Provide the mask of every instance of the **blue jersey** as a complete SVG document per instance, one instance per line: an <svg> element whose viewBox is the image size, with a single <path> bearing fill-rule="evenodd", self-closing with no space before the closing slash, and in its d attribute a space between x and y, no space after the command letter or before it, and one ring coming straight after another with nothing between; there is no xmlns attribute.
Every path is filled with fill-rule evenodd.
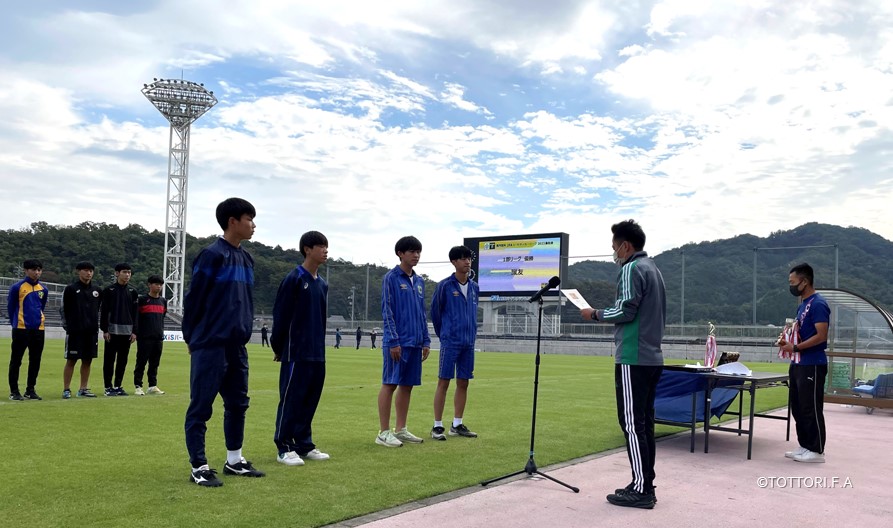
<svg viewBox="0 0 893 528"><path fill-rule="evenodd" d="M253 323L253 257L241 247L236 247L220 237L216 242L201 251L194 260L190 288L184 299L184 309L182 328L184 340L191 349L201 349L231 345L246 345L251 336Z"/></svg>
<svg viewBox="0 0 893 528"><path fill-rule="evenodd" d="M413 272L412 276L407 275L398 265L397 266L386 274L383 280L381 303L382 308L383 330L382 347L384 351L396 346L404 346L420 348L430 346L430 340L427 323L425 302L424 298L425 290L424 280Z"/></svg>
<svg viewBox="0 0 893 528"><path fill-rule="evenodd" d="M270 343L271 347L283 362L306 361L325 362L325 346L327 297L328 285L322 277L314 278L303 266L298 266L285 277L279 287L273 309L273 327Z"/></svg>
<svg viewBox="0 0 893 528"><path fill-rule="evenodd" d="M44 330L44 312L48 299L48 292L39 281L33 281L28 277L10 287L8 294L8 316L13 329Z"/></svg>
<svg viewBox="0 0 893 528"><path fill-rule="evenodd" d="M440 338L441 348L473 348L475 343L479 289L477 283L470 279L467 280L467 295L462 293L461 285L454 274L438 283L432 299L431 308L431 319L436 335Z"/></svg>
<svg viewBox="0 0 893 528"><path fill-rule="evenodd" d="M797 319L799 326L800 343L817 334L816 323L830 323L830 309L825 299L817 293L803 300L798 308ZM800 365L827 365L826 346L828 342L823 342L800 351Z"/></svg>

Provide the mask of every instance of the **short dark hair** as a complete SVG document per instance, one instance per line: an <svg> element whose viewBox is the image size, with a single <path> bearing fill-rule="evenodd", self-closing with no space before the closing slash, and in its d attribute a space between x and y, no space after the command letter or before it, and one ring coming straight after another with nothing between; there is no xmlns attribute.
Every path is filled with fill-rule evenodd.
<svg viewBox="0 0 893 528"><path fill-rule="evenodd" d="M76 270L82 270L84 269L95 270L95 267L91 262L87 261L81 261L76 264Z"/></svg>
<svg viewBox="0 0 893 528"><path fill-rule="evenodd" d="M132 267L130 264L121 262L115 265L115 269L114 267L115 272L119 272L125 270L131 270L132 272Z"/></svg>
<svg viewBox="0 0 893 528"><path fill-rule="evenodd" d="M809 284L812 285L814 284L814 271L812 267L807 263L801 263L791 268L789 273L793 273L800 277L806 279Z"/></svg>
<svg viewBox="0 0 893 528"><path fill-rule="evenodd" d="M42 270L43 266L41 261L36 259L28 259L23 262L23 269Z"/></svg>
<svg viewBox="0 0 893 528"><path fill-rule="evenodd" d="M464 246L456 246L451 248L449 252L449 260L453 261L465 258L473 258L473 254L471 250Z"/></svg>
<svg viewBox="0 0 893 528"><path fill-rule="evenodd" d="M613 234L613 240L621 242L625 241L630 243L636 251L641 251L644 247L646 240L646 236L641 226L631 219L612 225L611 230Z"/></svg>
<svg viewBox="0 0 893 528"><path fill-rule="evenodd" d="M158 275L150 275L147 280L148 285L149 284L159 284L163 285L164 284L164 280Z"/></svg>
<svg viewBox="0 0 893 528"><path fill-rule="evenodd" d="M216 218L221 228L226 231L229 219L234 218L241 221L242 216L247 214L253 219L256 215L256 211L253 205L246 200L239 198L233 197L225 200L219 204L216 209Z"/></svg>
<svg viewBox="0 0 893 528"><path fill-rule="evenodd" d="M300 250L302 256L307 257L304 248L308 247L312 248L319 245L328 247L328 241L324 234L317 231L308 231L302 235L299 242Z"/></svg>
<svg viewBox="0 0 893 528"><path fill-rule="evenodd" d="M416 237L412 236L405 236L400 238L395 245L395 254L410 251L422 251L422 244Z"/></svg>

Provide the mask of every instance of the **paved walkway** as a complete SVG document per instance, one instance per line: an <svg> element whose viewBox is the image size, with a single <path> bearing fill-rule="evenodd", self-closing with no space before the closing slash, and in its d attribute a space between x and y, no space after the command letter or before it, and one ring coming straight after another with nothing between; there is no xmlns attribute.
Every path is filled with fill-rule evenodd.
<svg viewBox="0 0 893 528"><path fill-rule="evenodd" d="M710 432L710 454L703 453L703 431L698 433L695 453L689 453L689 435L675 435L657 443L657 505L652 511L613 506L605 501L605 495L629 482L631 476L626 451L615 451L578 460L561 467L540 469L553 477L580 488L578 495L548 479L522 477L486 487L478 486L339 523L338 527L394 528L435 526L439 528L562 527L622 526L651 527L711 525L724 527L785 526L889 526L893 505L893 413L881 409L869 416L862 407L846 407L835 404L825 406L828 435L825 464L803 464L782 457L784 452L798 447L793 429L791 443L785 442L785 421L756 418L752 460L746 460L746 437L724 432Z"/></svg>

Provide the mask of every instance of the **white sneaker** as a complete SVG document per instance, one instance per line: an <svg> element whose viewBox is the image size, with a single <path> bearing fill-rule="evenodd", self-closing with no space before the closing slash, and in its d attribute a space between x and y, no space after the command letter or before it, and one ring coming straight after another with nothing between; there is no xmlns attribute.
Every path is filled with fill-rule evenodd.
<svg viewBox="0 0 893 528"><path fill-rule="evenodd" d="M134 390L134 395L141 396L145 395L146 394L143 390L142 387L136 386Z"/></svg>
<svg viewBox="0 0 893 528"><path fill-rule="evenodd" d="M414 435L405 427L400 430L395 432L394 436L399 440L406 443L422 443L423 439Z"/></svg>
<svg viewBox="0 0 893 528"><path fill-rule="evenodd" d="M784 457L794 459L796 456L801 455L809 450L803 447L799 447L799 448L793 451L789 451L785 452Z"/></svg>
<svg viewBox="0 0 893 528"><path fill-rule="evenodd" d="M813 452L807 449L804 453L794 456L793 459L798 462L811 463L824 463L825 459L824 455L819 453Z"/></svg>
<svg viewBox="0 0 893 528"><path fill-rule="evenodd" d="M314 449L303 455L303 459L316 460L326 460L330 459L330 455L322 452L317 449Z"/></svg>
<svg viewBox="0 0 893 528"><path fill-rule="evenodd" d="M395 437L394 433L389 429L388 430L382 431L378 434L375 440L375 443L387 447L402 447L403 443Z"/></svg>
<svg viewBox="0 0 893 528"><path fill-rule="evenodd" d="M295 451L290 451L285 453L280 453L277 457L277 461L283 464L290 466L300 466L304 465L304 461Z"/></svg>
<svg viewBox="0 0 893 528"><path fill-rule="evenodd" d="M162 395L166 393L156 386L152 386L147 389L147 394L155 394Z"/></svg>

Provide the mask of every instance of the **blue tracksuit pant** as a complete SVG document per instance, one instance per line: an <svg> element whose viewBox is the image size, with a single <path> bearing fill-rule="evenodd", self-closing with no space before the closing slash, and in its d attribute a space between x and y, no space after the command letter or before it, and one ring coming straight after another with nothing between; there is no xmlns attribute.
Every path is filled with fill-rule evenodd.
<svg viewBox="0 0 893 528"><path fill-rule="evenodd" d="M274 440L280 453L294 451L301 456L316 448L312 440L312 421L320 400L325 378L325 362L317 361L297 361L295 362L283 362L280 371L280 401L278 405Z"/></svg>
<svg viewBox="0 0 893 528"><path fill-rule="evenodd" d="M190 400L185 419L185 434L187 448L192 466L196 468L206 464L205 445L206 422L211 418L214 400L219 392L224 402L224 414L223 425L225 441L227 450L236 450L242 448L246 412L249 406L248 387L248 364L247 351L243 345L227 345L225 346L191 351Z"/></svg>

